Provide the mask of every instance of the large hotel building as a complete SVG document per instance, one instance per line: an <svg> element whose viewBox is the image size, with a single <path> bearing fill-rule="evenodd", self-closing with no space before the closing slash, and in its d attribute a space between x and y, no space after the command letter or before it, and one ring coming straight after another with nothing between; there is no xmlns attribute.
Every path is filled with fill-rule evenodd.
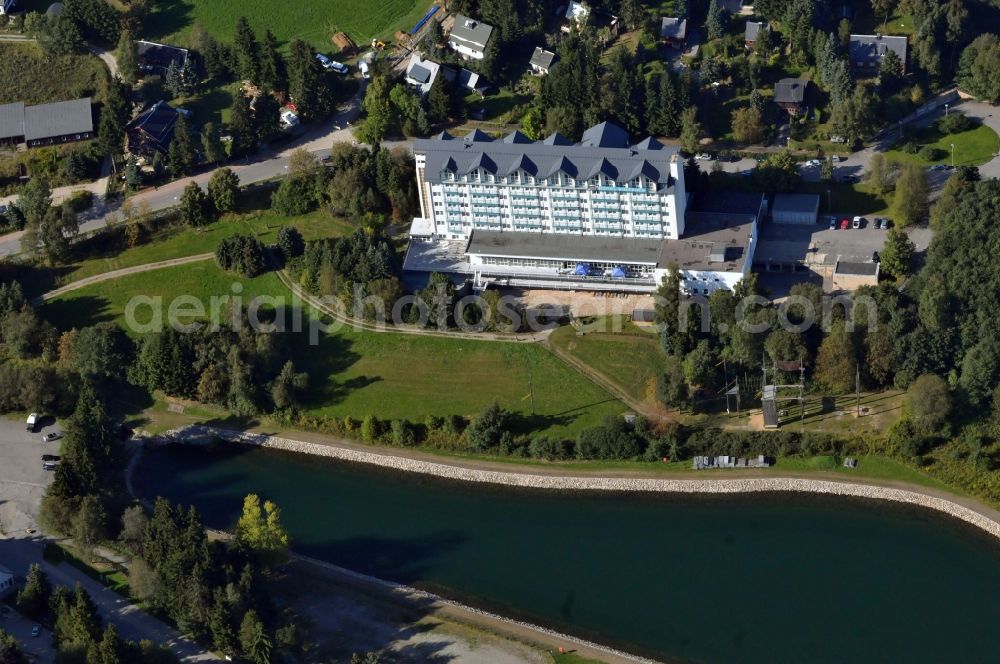
<svg viewBox="0 0 1000 664"><path fill-rule="evenodd" d="M682 156L651 137L632 145L626 132L608 121L588 129L577 144L556 133L541 141L533 141L517 131L497 141L477 129L460 139L444 133L435 138L416 141L414 148L421 214L412 224L410 245L404 269L411 272L441 271L468 275L478 287L491 283L514 286L643 292L653 291L670 263L676 263L685 275L685 291L707 293L719 287L732 288L751 266L760 196L743 202L736 210L689 211Z"/></svg>

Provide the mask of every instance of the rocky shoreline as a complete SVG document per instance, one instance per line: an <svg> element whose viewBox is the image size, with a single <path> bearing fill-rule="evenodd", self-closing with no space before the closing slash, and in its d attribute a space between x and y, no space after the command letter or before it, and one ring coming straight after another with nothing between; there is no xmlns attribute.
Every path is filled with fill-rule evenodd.
<svg viewBox="0 0 1000 664"><path fill-rule="evenodd" d="M972 509L943 498L913 490L837 481L800 478L720 478L701 479L625 478L546 475L478 469L342 447L307 442L269 435L195 425L169 431L158 437L159 442L189 443L208 443L219 439L230 442L373 465L396 470L432 475L448 479L534 489L621 492L659 492L729 494L767 492L803 492L881 500L914 505L938 511L972 525L1000 540L1000 523Z"/></svg>

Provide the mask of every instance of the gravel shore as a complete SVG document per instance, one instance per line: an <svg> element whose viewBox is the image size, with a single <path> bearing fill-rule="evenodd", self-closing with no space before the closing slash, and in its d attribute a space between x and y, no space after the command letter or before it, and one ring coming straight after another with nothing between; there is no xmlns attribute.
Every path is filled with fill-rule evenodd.
<svg viewBox="0 0 1000 664"><path fill-rule="evenodd" d="M296 440L275 436L193 425L161 434L160 441L185 443L210 442L214 439L380 466L397 470L433 475L448 479L537 489L624 492L664 492L730 494L764 492L803 492L846 496L890 501L915 505L939 511L970 524L1000 539L1000 523L974 510L941 497L921 492L917 486L912 490L866 484L816 479L794 478L720 478L692 479L594 477L547 475L479 469Z"/></svg>

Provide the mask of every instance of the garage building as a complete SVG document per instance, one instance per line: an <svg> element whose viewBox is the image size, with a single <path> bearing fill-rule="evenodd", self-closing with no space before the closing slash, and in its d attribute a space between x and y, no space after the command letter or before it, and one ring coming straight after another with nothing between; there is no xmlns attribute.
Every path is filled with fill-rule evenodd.
<svg viewBox="0 0 1000 664"><path fill-rule="evenodd" d="M779 224L788 224L809 225L817 223L820 199L819 194L777 194L772 209L772 222Z"/></svg>

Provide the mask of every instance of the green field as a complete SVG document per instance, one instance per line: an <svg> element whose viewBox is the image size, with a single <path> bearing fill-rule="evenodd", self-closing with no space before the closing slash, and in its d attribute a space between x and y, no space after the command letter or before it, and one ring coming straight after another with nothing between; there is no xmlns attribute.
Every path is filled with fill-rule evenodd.
<svg viewBox="0 0 1000 664"><path fill-rule="evenodd" d="M619 319L620 332L612 331L612 319L603 319L597 323L599 331L579 333L575 327L565 326L554 331L549 338L549 343L591 367L620 388L625 393L637 401L642 401L646 398L649 385L664 368L664 355L659 347L657 335L626 321Z"/></svg>
<svg viewBox="0 0 1000 664"><path fill-rule="evenodd" d="M516 428L556 435L572 433L600 422L607 415L622 413L625 406L537 345L371 332L345 328L319 338L318 346L309 345L306 333L294 335L295 363L312 374L311 399L304 410L311 415L362 418L370 413L381 418L403 418L422 422L428 414L473 416L494 400L523 416ZM256 295L284 296L290 304L289 293L273 273L251 280L222 273L211 260L199 263L142 273L88 286L46 303L42 314L62 330L110 320L121 322L125 305L134 295L162 296L164 311L173 296L191 294L209 307L210 297L229 294L233 283L241 283L244 303ZM136 318L148 321L148 309L142 308Z"/></svg>
<svg viewBox="0 0 1000 664"><path fill-rule="evenodd" d="M251 234L266 244L275 242L278 229L283 226L291 226L299 229L307 241L350 233L352 228L347 222L320 211L294 217L285 217L269 211L238 215L228 215L222 219L203 228L182 227L179 231L174 227L164 229L151 241L110 256L98 256L81 261L71 266L70 271L58 278L60 284L70 283L90 276L128 267L205 253L214 251L222 239L238 233Z"/></svg>
<svg viewBox="0 0 1000 664"><path fill-rule="evenodd" d="M991 160L994 154L1000 151L1000 137L987 125L980 125L970 130L954 134L943 135L934 128L928 128L912 137L912 141L921 147L934 147L940 151L941 158L933 161L926 160L915 154L911 154L898 149L889 150L886 154L887 158L896 161L917 163L922 165L939 164L952 164L951 145L954 144L954 166L971 165L978 166Z"/></svg>
<svg viewBox="0 0 1000 664"><path fill-rule="evenodd" d="M329 38L337 31L347 32L361 49L374 37L390 37L397 30L409 31L431 7L429 0L310 0L306 2L271 2L267 0L173 0L157 3L146 29L145 37L190 45L191 29L196 22L218 39L228 42L232 40L237 19L245 15L260 39L268 28L285 44L296 38L305 40L320 50L328 52L334 49Z"/></svg>
<svg viewBox="0 0 1000 664"><path fill-rule="evenodd" d="M101 99L105 94L108 73L105 65L93 55L59 55L47 54L35 43L0 43L0 104L19 102L35 104L66 100L89 96Z"/></svg>

